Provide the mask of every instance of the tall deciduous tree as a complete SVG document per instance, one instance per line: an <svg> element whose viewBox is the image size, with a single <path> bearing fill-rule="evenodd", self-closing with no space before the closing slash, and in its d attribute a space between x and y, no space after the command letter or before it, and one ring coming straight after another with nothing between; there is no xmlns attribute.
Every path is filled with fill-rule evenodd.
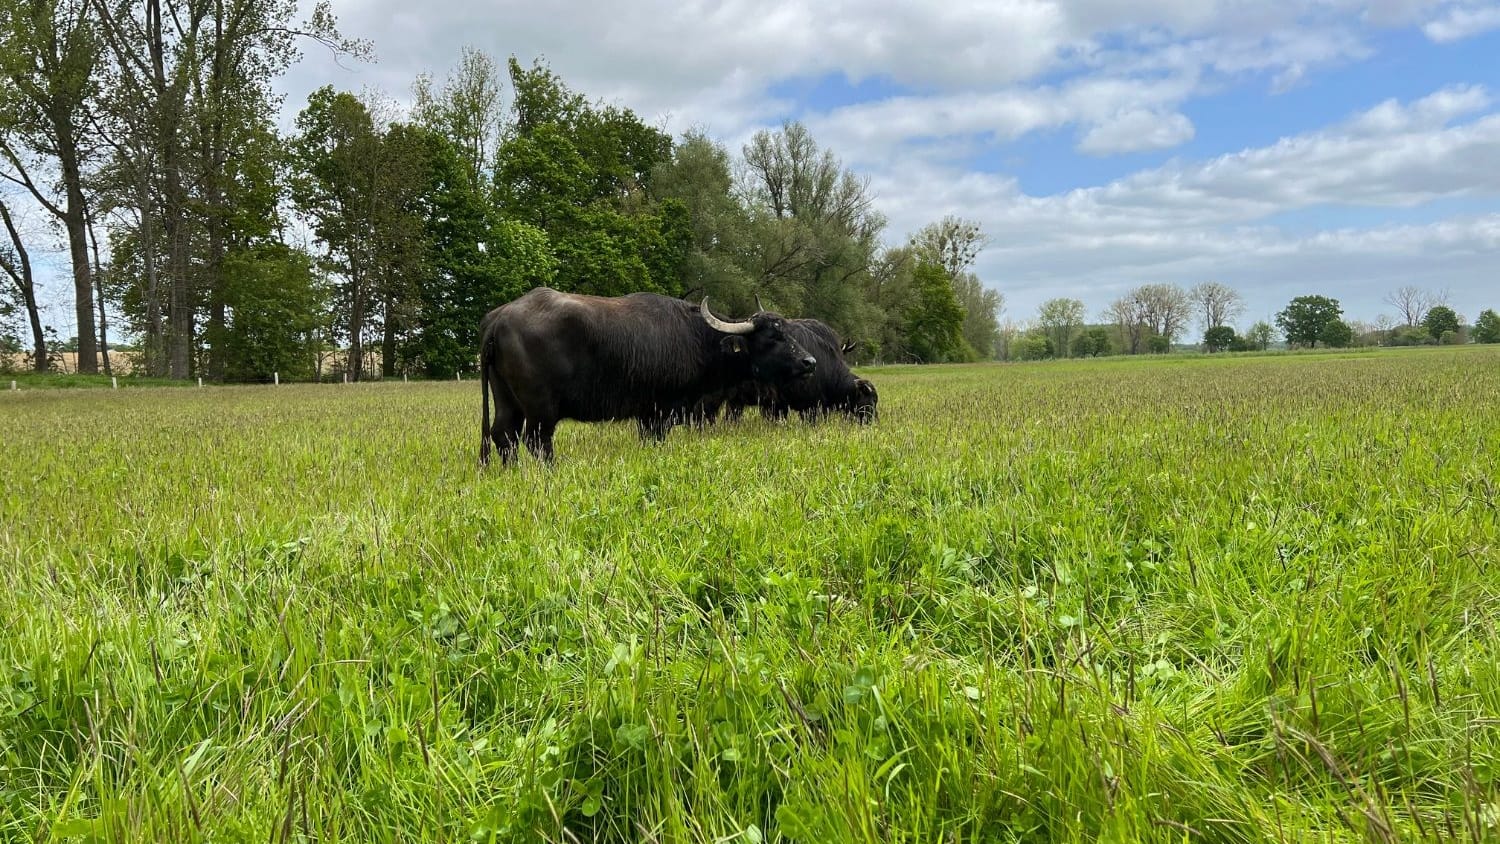
<svg viewBox="0 0 1500 844"><path fill-rule="evenodd" d="M77 369L82 373L98 372L98 351L94 312L94 286L87 232L87 203L85 179L91 153L89 138L90 111L97 87L97 67L101 49L98 25L87 0L4 0L0 5L0 177L23 187L63 226L68 241L79 343ZM51 187L55 172L57 189Z"/></svg>
<svg viewBox="0 0 1500 844"><path fill-rule="evenodd" d="M1126 353L1133 355L1140 353L1142 343L1149 330L1145 323L1142 311L1142 304L1134 295L1128 294L1111 303L1103 313L1103 317L1115 325Z"/></svg>
<svg viewBox="0 0 1500 844"><path fill-rule="evenodd" d="M1149 284L1135 289L1131 294L1136 303L1141 318L1156 336L1164 338L1168 345L1178 337L1188 324L1191 302L1187 294L1179 286L1167 284Z"/></svg>
<svg viewBox="0 0 1500 844"><path fill-rule="evenodd" d="M1384 301L1396 308L1406 327L1416 327L1422 325L1428 311L1433 307L1445 303L1447 298L1446 292L1433 292L1411 285L1407 285L1395 289L1386 295Z"/></svg>
<svg viewBox="0 0 1500 844"><path fill-rule="evenodd" d="M1074 333L1083 326L1085 318L1085 308L1080 300L1063 297L1048 300L1041 305L1038 314L1038 324L1046 333L1055 353L1060 356L1067 356L1070 352Z"/></svg>
<svg viewBox="0 0 1500 844"><path fill-rule="evenodd" d="M942 220L927 225L911 237L911 244L921 255L940 264L952 279L956 279L972 266L988 240L978 223L948 214Z"/></svg>
<svg viewBox="0 0 1500 844"><path fill-rule="evenodd" d="M339 52L365 53L365 45L340 39L327 2L318 2L306 23L293 23L298 4L285 0L91 0L108 52L109 95L96 128L111 146L118 203L131 203L145 278L147 368L157 374L188 378L201 354L209 376L222 374L226 310L224 265L232 247L247 239L232 228L244 218L235 198L235 175L274 118L275 100L270 84L297 58L296 44L308 39Z"/></svg>
<svg viewBox="0 0 1500 844"><path fill-rule="evenodd" d="M879 236L887 221L874 207L867 180L845 168L831 150L820 148L804 125L791 121L775 132L759 131L743 149L744 175L740 190L750 203L757 225L761 285L773 289L778 300L795 312L823 319L847 335L861 336L878 319L869 313L864 293L879 255Z"/></svg>
<svg viewBox="0 0 1500 844"><path fill-rule="evenodd" d="M558 264L555 286L567 291L613 296L641 290L679 294L682 263L690 250L693 234L685 207L675 199L653 199L651 180L659 165L671 159L672 143L669 135L646 125L629 109L590 106L540 63L526 69L512 58L509 65L513 91L514 134L499 148L496 197L505 214L544 231Z"/></svg>
<svg viewBox="0 0 1500 844"><path fill-rule="evenodd" d="M435 91L431 76L420 75L413 86L414 99L413 118L418 124L439 132L451 142L468 171L470 182L476 188L489 182L493 172L496 152L505 121L502 98L504 79L498 64L485 52L465 45L461 51L458 63L447 76L441 89Z"/></svg>
<svg viewBox="0 0 1500 844"><path fill-rule="evenodd" d="M1245 306L1243 298L1235 289L1218 282L1204 282L1192 288L1188 294L1190 302L1196 307L1202 321L1201 326L1205 333L1214 327L1227 326L1242 314Z"/></svg>
<svg viewBox="0 0 1500 844"><path fill-rule="evenodd" d="M691 223L692 240L680 268L680 288L688 298L707 296L729 313L748 313L759 291L759 276L752 268L757 267L750 211L735 196L728 150L701 132L688 131L675 146L672 159L659 165L653 177L653 193L657 198L680 201Z"/></svg>
<svg viewBox="0 0 1500 844"><path fill-rule="evenodd" d="M980 359L993 360L999 355L999 317L1005 305L1002 294L985 286L975 274L963 271L953 282L956 298L965 313L962 329L963 339Z"/></svg>
<svg viewBox="0 0 1500 844"><path fill-rule="evenodd" d="M1486 309L1481 312L1476 320L1472 334L1473 342L1487 344L1500 343L1500 316L1494 309Z"/></svg>
<svg viewBox="0 0 1500 844"><path fill-rule="evenodd" d="M964 359L963 340L961 330L964 315L944 270L939 264L918 260L913 272L914 297L907 314L906 334L911 354L920 362L937 363Z"/></svg>
<svg viewBox="0 0 1500 844"><path fill-rule="evenodd" d="M1435 340L1441 340L1446 332L1451 332L1456 335L1460 329L1461 323L1459 316L1453 309L1444 305L1438 305L1431 308L1424 316L1422 325Z"/></svg>
<svg viewBox="0 0 1500 844"><path fill-rule="evenodd" d="M311 218L316 234L324 244L326 265L343 280L336 290L335 307L349 345L348 372L356 381L365 374L364 353L376 327L381 329L382 371L393 374L401 331L409 326L414 282L425 273L427 252L419 209L425 178L421 144L403 127L378 128L368 106L349 93L336 93L327 85L310 95L308 106L297 116L298 135L293 142L299 174L293 183L293 196L300 209Z"/></svg>
<svg viewBox="0 0 1500 844"><path fill-rule="evenodd" d="M1327 341L1325 335L1333 324L1341 320L1342 310L1337 299L1313 295L1294 298L1285 309L1277 314L1275 319L1289 343L1314 348L1320 340Z"/></svg>

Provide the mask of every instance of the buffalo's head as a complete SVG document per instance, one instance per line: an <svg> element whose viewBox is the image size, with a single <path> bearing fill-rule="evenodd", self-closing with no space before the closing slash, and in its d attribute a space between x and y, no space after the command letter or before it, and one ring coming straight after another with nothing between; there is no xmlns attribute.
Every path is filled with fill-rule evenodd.
<svg viewBox="0 0 1500 844"><path fill-rule="evenodd" d="M873 383L865 379L856 377L853 391L850 398L849 412L859 423L868 424L876 419L877 413L878 394Z"/></svg>
<svg viewBox="0 0 1500 844"><path fill-rule="evenodd" d="M745 321L727 322L714 317L705 298L700 306L701 315L710 327L725 335L721 344L726 353L747 356L751 373L757 380L774 384L809 377L814 371L818 361L786 332L784 317L773 312L759 311Z"/></svg>

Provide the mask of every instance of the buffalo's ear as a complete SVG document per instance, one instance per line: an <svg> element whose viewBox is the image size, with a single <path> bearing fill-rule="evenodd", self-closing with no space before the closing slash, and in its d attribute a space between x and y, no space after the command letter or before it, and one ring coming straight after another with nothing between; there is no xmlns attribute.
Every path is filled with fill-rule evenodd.
<svg viewBox="0 0 1500 844"><path fill-rule="evenodd" d="M731 355L742 355L748 353L747 345L743 337L738 335L731 335L723 338L721 342L721 348L724 353Z"/></svg>

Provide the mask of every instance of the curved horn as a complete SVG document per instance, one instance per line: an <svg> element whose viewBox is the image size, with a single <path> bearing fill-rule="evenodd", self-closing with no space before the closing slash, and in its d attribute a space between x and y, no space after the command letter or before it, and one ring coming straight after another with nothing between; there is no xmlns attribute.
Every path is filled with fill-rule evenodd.
<svg viewBox="0 0 1500 844"><path fill-rule="evenodd" d="M754 295L757 312L764 312L765 310L761 302L758 293Z"/></svg>
<svg viewBox="0 0 1500 844"><path fill-rule="evenodd" d="M753 322L749 321L729 323L718 319L709 310L707 296L700 303L700 311L706 323L712 328L723 333L741 335L752 333L755 329Z"/></svg>

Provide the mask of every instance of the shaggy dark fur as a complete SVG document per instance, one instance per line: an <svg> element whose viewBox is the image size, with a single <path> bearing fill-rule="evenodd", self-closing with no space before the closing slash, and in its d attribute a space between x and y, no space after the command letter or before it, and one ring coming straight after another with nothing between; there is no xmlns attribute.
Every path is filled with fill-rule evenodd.
<svg viewBox="0 0 1500 844"><path fill-rule="evenodd" d="M552 436L559 420L595 421L637 419L644 435L662 436L706 395L726 392L751 379L775 387L807 376L817 363L785 330L786 322L778 313L760 312L750 318L755 330L743 336L723 333L708 325L697 305L657 294L639 293L613 298L567 294L542 286L488 313L481 324L481 373L484 406L480 463L487 464L492 442L506 464L515 458L519 442L544 461L552 459ZM491 425L489 397L495 397L495 419Z"/></svg>

